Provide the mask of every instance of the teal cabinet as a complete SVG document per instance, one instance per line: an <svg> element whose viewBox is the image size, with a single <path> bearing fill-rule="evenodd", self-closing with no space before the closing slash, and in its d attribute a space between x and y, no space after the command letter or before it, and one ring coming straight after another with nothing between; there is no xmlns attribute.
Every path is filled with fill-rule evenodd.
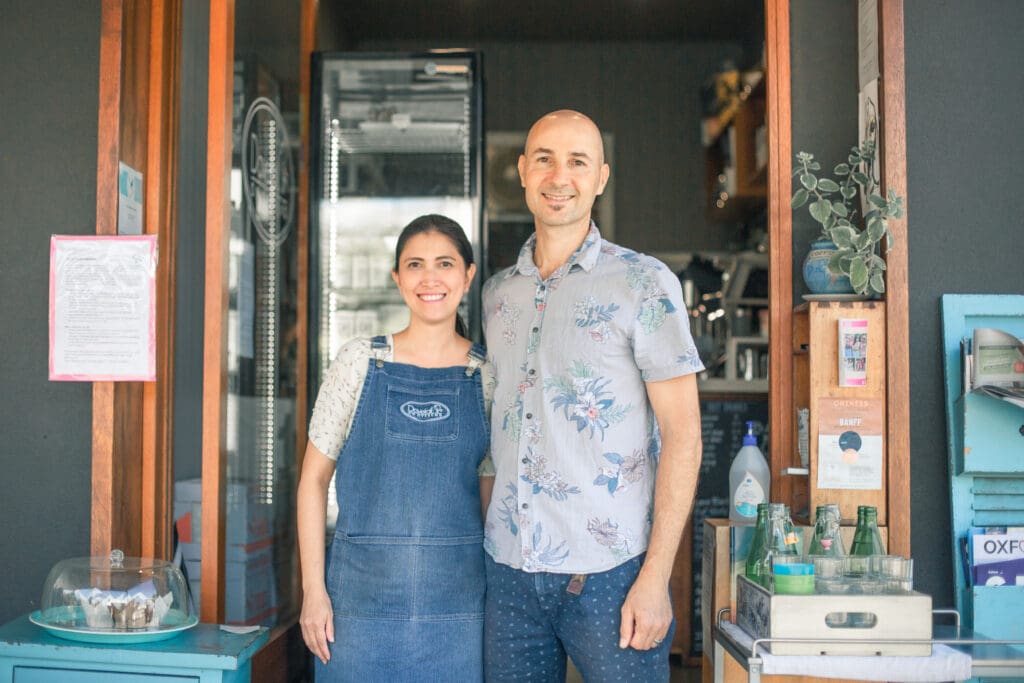
<svg viewBox="0 0 1024 683"><path fill-rule="evenodd" d="M953 556L956 603L966 624L976 632L993 639L1024 640L1024 586L971 586L967 579L960 541L972 526L1024 526L1024 408L988 396L963 393L960 342L977 328L995 328L1024 338L1024 295L951 295L942 296L943 345L948 433Z"/></svg>
<svg viewBox="0 0 1024 683"><path fill-rule="evenodd" d="M147 643L119 645L81 643L56 637L30 622L26 615L0 627L0 683L247 683L251 678L251 657L268 641L269 633L264 627L254 633L234 634L223 631L216 625L200 624L171 639Z"/></svg>

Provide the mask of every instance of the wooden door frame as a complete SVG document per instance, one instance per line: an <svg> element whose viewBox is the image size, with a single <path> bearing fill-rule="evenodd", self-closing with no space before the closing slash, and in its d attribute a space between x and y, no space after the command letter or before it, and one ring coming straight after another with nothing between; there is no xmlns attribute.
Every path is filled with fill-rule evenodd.
<svg viewBox="0 0 1024 683"><path fill-rule="evenodd" d="M122 161L144 174L144 232L158 237L156 367L156 382L93 382L91 525L90 552L104 557L115 547L130 555L170 559L170 460L173 416L174 296L175 231L174 191L177 167L176 145L178 120L177 98L180 15L178 0L103 0L101 10L97 163L96 234L117 235L118 165Z"/></svg>
<svg viewBox="0 0 1024 683"><path fill-rule="evenodd" d="M790 80L789 0L765 0L768 139L769 149L769 268L770 330L769 397L772 500L792 501L792 478L780 475L796 451L792 379L793 257L791 196L792 148ZM886 253L887 273L885 346L887 367L886 388L886 434L889 552L910 556L910 445L909 382L907 218L889 221L896 246ZM906 193L906 150L903 0L878 0L880 87L879 91L882 122L880 165L883 190L890 187Z"/></svg>

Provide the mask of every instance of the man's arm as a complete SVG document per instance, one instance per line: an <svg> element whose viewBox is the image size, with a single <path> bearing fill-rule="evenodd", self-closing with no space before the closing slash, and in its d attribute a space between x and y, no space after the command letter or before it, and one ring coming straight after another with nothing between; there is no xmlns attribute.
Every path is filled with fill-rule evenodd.
<svg viewBox="0 0 1024 683"><path fill-rule="evenodd" d="M702 445L699 401L695 374L646 384L648 396L659 427L662 446L655 483L654 514L651 536L644 564L621 609L620 648L650 649L666 637L673 617L668 590L668 586L680 539L693 507L700 466Z"/></svg>

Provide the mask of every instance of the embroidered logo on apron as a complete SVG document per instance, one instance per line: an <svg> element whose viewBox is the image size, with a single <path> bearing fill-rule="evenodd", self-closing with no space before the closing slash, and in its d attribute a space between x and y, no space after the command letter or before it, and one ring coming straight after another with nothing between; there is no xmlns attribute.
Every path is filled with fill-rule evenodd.
<svg viewBox="0 0 1024 683"><path fill-rule="evenodd" d="M449 418L451 412L448 406L438 401L422 402L407 401L400 406L400 410L403 415L412 420L418 422L432 422L441 421Z"/></svg>

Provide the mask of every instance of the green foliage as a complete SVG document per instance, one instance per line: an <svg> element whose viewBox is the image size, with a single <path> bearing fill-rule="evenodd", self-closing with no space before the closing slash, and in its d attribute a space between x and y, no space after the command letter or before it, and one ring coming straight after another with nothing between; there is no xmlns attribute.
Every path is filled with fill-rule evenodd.
<svg viewBox="0 0 1024 683"><path fill-rule="evenodd" d="M791 207L795 210L807 205L809 213L822 227L821 239L831 240L838 246L828 265L829 272L848 276L855 291L859 294L881 294L885 292L884 272L886 268L885 261L879 254L879 245L884 237L888 249L892 247L893 239L888 223L889 219L900 219L903 215L903 198L890 189L885 197L878 194L877 183L868 175L876 156L875 141L869 140L859 147L853 147L846 163L839 163L833 170L834 179L819 175L821 167L812 154L805 152L798 152L793 175L800 181L792 198ZM863 195L871 209L858 221L859 199Z"/></svg>

